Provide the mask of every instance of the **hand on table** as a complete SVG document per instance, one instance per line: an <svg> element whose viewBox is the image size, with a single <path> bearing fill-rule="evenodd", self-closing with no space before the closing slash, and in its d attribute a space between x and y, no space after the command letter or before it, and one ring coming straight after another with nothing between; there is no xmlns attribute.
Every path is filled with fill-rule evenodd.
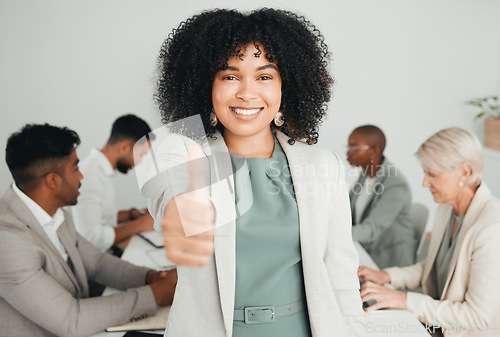
<svg viewBox="0 0 500 337"><path fill-rule="evenodd" d="M357 273L358 277L365 281L370 281L374 282L378 284L390 283L390 278L389 274L385 271L378 271L365 266L360 266Z"/></svg>
<svg viewBox="0 0 500 337"><path fill-rule="evenodd" d="M148 285L153 283L157 281L166 277L167 275L167 271L163 270L164 271L151 270L147 272L146 279L146 284Z"/></svg>
<svg viewBox="0 0 500 337"><path fill-rule="evenodd" d="M216 212L210 198L209 165L208 161L199 145L194 145L189 151L188 155L189 179L189 187L187 192L178 195L171 199L167 205L161 224L163 237L167 258L178 265L197 267L206 265L214 251L214 235Z"/></svg>
<svg viewBox="0 0 500 337"><path fill-rule="evenodd" d="M150 277L155 278L150 285L155 298L156 303L160 306L164 306L171 305L174 297L175 289L177 282L177 269L171 269L171 270L160 272L154 272L158 274ZM152 271L148 272L148 278L151 272Z"/></svg>
<svg viewBox="0 0 500 337"><path fill-rule="evenodd" d="M129 216L130 220L133 220L138 218L144 215L148 215L149 214L147 208L140 209L140 210L136 208L132 208L127 212L129 212Z"/></svg>
<svg viewBox="0 0 500 337"><path fill-rule="evenodd" d="M366 281L361 287L360 294L363 302L367 302L371 300L375 300L377 302L365 309L367 312L376 310L381 309L399 309L403 310L406 309L406 302L407 294L404 292L390 289L384 286L371 281Z"/></svg>
<svg viewBox="0 0 500 337"><path fill-rule="evenodd" d="M154 229L154 221L150 214L148 213L146 214L141 216L135 220L138 231L139 232L153 231Z"/></svg>

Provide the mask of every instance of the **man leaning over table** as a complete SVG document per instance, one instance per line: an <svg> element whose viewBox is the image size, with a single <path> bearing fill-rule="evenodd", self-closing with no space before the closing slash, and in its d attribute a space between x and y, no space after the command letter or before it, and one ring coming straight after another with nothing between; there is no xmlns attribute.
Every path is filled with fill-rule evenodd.
<svg viewBox="0 0 500 337"><path fill-rule="evenodd" d="M70 214L60 207L76 204L82 175L79 170L75 148L80 142L78 135L73 130L45 125L27 125L8 139L6 150L6 161L15 181L0 201L0 336L41 336L45 337L60 336L89 336L110 326L122 324L133 318L142 317L153 314L159 306L171 305L177 278L176 270L161 272L135 266L109 254L103 253L76 232ZM125 291L108 296L88 298L88 279Z"/></svg>
<svg viewBox="0 0 500 337"><path fill-rule="evenodd" d="M105 145L100 149L93 149L89 155L81 161L80 167L85 179L80 190L81 194L76 205L69 208L73 216L76 228L79 233L103 252L108 251L111 247L115 255L120 256L122 251L115 246L122 246L129 238L138 233L153 230L153 218L148 214L142 216L136 208L118 211L116 207L114 177L114 171L118 171L125 174L137 164L149 149L149 142L137 143L144 136L152 131L144 120L131 114L118 117L113 124L110 137Z"/></svg>

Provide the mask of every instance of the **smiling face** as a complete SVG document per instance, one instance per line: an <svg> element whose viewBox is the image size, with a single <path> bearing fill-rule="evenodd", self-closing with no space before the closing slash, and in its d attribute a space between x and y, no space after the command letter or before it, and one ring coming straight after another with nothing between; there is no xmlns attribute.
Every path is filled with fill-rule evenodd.
<svg viewBox="0 0 500 337"><path fill-rule="evenodd" d="M214 77L212 89L212 100L215 113L219 121L224 127L224 136L237 137L269 136L271 132L270 124L280 108L281 100L281 79L277 65L268 61L261 45L261 51L257 50L253 43L244 47L245 53L242 58L232 57L228 59L226 68L218 71ZM256 52L260 57L255 56Z"/></svg>

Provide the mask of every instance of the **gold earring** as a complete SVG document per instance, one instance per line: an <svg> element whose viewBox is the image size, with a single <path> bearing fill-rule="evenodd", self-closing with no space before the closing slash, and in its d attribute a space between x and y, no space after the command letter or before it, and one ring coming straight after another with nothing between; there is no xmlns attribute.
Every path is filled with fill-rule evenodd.
<svg viewBox="0 0 500 337"><path fill-rule="evenodd" d="M215 114L214 110L212 108L212 111L210 115L210 124L215 127L217 124L218 120L216 115Z"/></svg>
<svg viewBox="0 0 500 337"><path fill-rule="evenodd" d="M276 126L280 127L281 126L284 124L284 118L282 112L278 111L274 118L274 122Z"/></svg>

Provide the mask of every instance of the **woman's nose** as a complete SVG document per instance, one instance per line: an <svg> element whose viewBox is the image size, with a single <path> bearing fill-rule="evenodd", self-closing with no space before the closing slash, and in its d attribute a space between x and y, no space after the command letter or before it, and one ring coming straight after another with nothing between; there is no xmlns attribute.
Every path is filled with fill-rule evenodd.
<svg viewBox="0 0 500 337"><path fill-rule="evenodd" d="M239 89L236 96L244 101L249 101L258 97L257 91L255 85L256 84L252 82L254 81L244 80L240 82L240 84Z"/></svg>
<svg viewBox="0 0 500 337"><path fill-rule="evenodd" d="M430 185L428 181L427 176L424 176L424 178L422 182L422 186L425 187L430 187Z"/></svg>

